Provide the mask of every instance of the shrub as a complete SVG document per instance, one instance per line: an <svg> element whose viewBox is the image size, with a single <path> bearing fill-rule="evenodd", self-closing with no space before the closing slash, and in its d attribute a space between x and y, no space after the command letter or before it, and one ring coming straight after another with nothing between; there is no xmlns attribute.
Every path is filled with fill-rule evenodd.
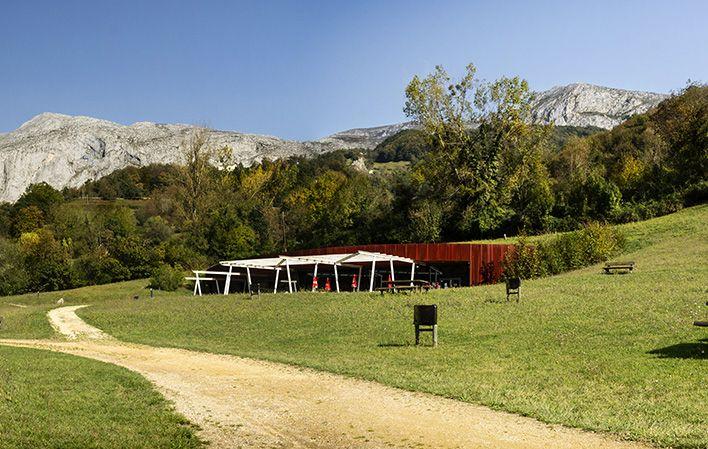
<svg viewBox="0 0 708 449"><path fill-rule="evenodd" d="M513 250L507 253L502 263L503 270L505 278L513 278L517 277L525 279L543 276L541 270L542 265L540 260L541 252L535 247L529 244L527 238L521 237Z"/></svg>
<svg viewBox="0 0 708 449"><path fill-rule="evenodd" d="M518 277L526 279L561 273L604 261L621 251L625 245L625 239L623 235L618 229L613 227L594 223L589 225L578 231L570 232L540 243L535 246L530 245L525 238L521 238L512 251L507 254L503 262L504 274L505 278Z"/></svg>
<svg viewBox="0 0 708 449"><path fill-rule="evenodd" d="M175 291L184 283L184 270L178 265L174 267L167 264L162 264L153 271L152 277L150 283L150 287L166 291Z"/></svg>
<svg viewBox="0 0 708 449"><path fill-rule="evenodd" d="M685 190L684 195L685 206L691 206L700 204L704 203L708 201L708 181L704 180L690 186Z"/></svg>

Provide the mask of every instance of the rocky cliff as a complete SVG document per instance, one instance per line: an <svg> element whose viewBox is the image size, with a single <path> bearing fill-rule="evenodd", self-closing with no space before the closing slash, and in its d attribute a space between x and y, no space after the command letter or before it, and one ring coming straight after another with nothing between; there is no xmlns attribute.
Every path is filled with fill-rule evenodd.
<svg viewBox="0 0 708 449"><path fill-rule="evenodd" d="M68 186L76 187L91 179L96 179L129 165L141 166L153 163L181 163L180 146L189 135L193 127L186 125L160 124L141 122L128 126L94 118L45 113L33 118L14 131L0 135L0 201L15 201L30 184L44 181L59 189ZM534 121L546 123L553 120L559 125L613 127L631 115L644 112L662 100L665 95L606 88L581 83L552 89L538 95L533 107ZM337 149L356 148L372 148L388 137L400 131L415 126L411 121L392 125L343 131L316 141L304 142L283 140L275 137L227 131L209 130L209 145L216 148L228 146L232 149L234 159L247 165L265 158L273 159L295 155L312 155Z"/></svg>
<svg viewBox="0 0 708 449"><path fill-rule="evenodd" d="M655 106L668 96L664 94L634 91L595 86L588 84L579 83L565 86L556 87L538 94L532 106L532 119L538 123L548 123L553 122L559 126L592 126L607 129L611 129L633 115L643 113Z"/></svg>

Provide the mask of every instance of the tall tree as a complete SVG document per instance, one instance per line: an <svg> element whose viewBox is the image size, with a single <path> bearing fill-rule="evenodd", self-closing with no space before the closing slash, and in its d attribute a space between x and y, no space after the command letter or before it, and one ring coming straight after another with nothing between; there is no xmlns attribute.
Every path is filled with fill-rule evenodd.
<svg viewBox="0 0 708 449"><path fill-rule="evenodd" d="M535 215L546 216L550 210L548 176L542 163L543 153L549 142L550 129L530 125L530 104L533 98L526 81L517 78L502 78L492 83L476 81L474 65L469 64L462 79L455 81L439 66L425 78L414 77L407 87L405 112L419 123L430 137L433 149L416 168L415 173L420 186L419 197L438 203L445 217L445 237L459 238L480 236L500 229L503 225L514 222L520 225L525 221L518 216L528 212L522 207L532 194L536 205ZM543 184L539 190L530 187L537 183Z"/></svg>

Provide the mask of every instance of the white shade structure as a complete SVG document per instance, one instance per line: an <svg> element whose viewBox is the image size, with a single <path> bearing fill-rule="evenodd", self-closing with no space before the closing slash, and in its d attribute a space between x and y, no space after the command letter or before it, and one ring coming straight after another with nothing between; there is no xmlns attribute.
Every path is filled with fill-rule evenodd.
<svg viewBox="0 0 708 449"><path fill-rule="evenodd" d="M339 276L338 267L345 267L358 269L360 279L363 266L371 263L371 278L369 290L373 291L373 280L377 262L383 262L389 265L392 279L395 279L394 263L411 264L411 281L415 270L415 260L409 258L376 252L362 251L352 253L311 255L303 256L287 256L221 261L219 264L230 269L220 274L226 277L223 294L228 294L232 275L237 275L233 268L245 269L247 278L248 289L251 290L251 270L274 270L275 282L274 293L276 292L281 270L285 270L285 276L287 276L288 292L293 292L293 286L294 282L291 277L290 267L314 265L314 276L316 276L319 265L331 265L334 269L336 291L340 292L339 285ZM195 292L201 293L201 289L195 285ZM198 284L200 279L195 279Z"/></svg>

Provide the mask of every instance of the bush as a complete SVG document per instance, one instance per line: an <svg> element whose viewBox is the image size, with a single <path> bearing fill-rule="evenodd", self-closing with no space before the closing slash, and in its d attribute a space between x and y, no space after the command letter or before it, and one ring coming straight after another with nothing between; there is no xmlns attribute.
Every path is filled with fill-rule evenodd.
<svg viewBox="0 0 708 449"><path fill-rule="evenodd" d="M184 270L178 265L174 267L167 264L163 264L154 270L150 282L150 287L166 291L175 291L184 283Z"/></svg>
<svg viewBox="0 0 708 449"><path fill-rule="evenodd" d="M687 206L691 206L700 204L704 203L708 201L708 181L705 180L689 186L684 193L684 204Z"/></svg>
<svg viewBox="0 0 708 449"><path fill-rule="evenodd" d="M625 246L625 239L622 233L616 228L609 226L597 224L591 224L578 231L570 232L540 243L535 246L530 245L525 238L520 239L513 250L507 253L503 262L504 278L519 277L525 279L557 274L608 260L612 256L620 252Z"/></svg>

